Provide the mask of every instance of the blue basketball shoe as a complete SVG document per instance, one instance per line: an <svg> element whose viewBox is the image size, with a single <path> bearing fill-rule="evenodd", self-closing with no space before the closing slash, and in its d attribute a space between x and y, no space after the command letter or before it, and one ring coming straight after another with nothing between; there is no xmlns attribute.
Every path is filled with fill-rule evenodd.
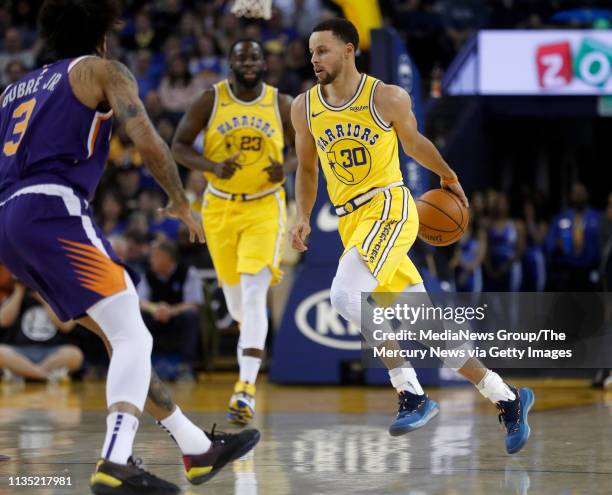
<svg viewBox="0 0 612 495"><path fill-rule="evenodd" d="M518 389L510 387L517 397L512 401L498 401L497 406L500 411L499 420L505 427L507 432L505 441L506 449L509 454L513 454L519 451L524 447L528 440L530 435L530 428L528 422L528 414L535 401L535 397L532 390L524 387Z"/></svg>
<svg viewBox="0 0 612 495"><path fill-rule="evenodd" d="M393 436L398 436L422 427L439 413L439 406L437 402L429 398L426 394L420 395L413 394L407 391L403 391L399 393L399 408L397 416L395 420L389 428L389 433Z"/></svg>

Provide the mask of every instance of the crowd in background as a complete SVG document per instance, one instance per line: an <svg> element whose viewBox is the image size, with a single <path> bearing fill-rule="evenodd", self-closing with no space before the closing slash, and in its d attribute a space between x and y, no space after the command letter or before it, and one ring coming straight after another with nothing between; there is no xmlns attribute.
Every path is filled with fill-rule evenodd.
<svg viewBox="0 0 612 495"><path fill-rule="evenodd" d="M470 200L470 222L462 239L448 249L419 249L422 264L428 276L433 276L443 289L464 292L496 292L583 291L610 290L612 261L612 192L603 212L591 207L587 188L577 181L569 193L569 207L555 212L551 210L542 194L527 191L513 201L506 193L492 189L472 192Z"/></svg>
<svg viewBox="0 0 612 495"><path fill-rule="evenodd" d="M338 6L327 0L275 0L270 21L248 22L229 14L229 1L159 0L154 2L127 0L123 25L107 37L107 56L123 61L134 73L146 110L162 138L170 144L180 118L195 95L228 75L227 50L236 39L245 37L259 40L265 48L267 67L265 81L294 96L314 84L307 46L307 37L316 22L339 14ZM430 250L421 246L415 254L427 275L451 290L553 290L571 286L585 290L601 287L601 256L609 252L612 233L612 196L604 214L589 208L587 191L577 183L571 193L572 208L554 215L546 212L545 203L535 194L521 199L520 208L512 215L508 197L501 191L472 192L472 222L462 241L448 250ZM157 213L166 200L121 126L116 126L112 136L108 167L92 205L98 223L128 267L140 273L144 281L139 288L146 322L155 334L158 349L179 353L176 377L190 379L201 355L198 329L201 306L207 302L194 272L213 268L205 247L189 244L188 235L179 222ZM561 2L564 9L597 6L598 2L515 0L385 0L380 2L384 18L399 30L424 77L425 89L446 68L466 40L481 27L508 28L512 27L533 28L568 25L578 27L603 26L602 19L556 18ZM75 341L91 367L104 366L104 351L97 339L84 330L60 327L43 304L5 273L0 273L0 299L11 299L18 312L0 316L0 326L10 329L0 333L0 342L52 347L55 352L34 358L25 376L34 378L63 376L52 370L79 368L84 358L71 347ZM15 81L39 64L41 47L36 37L36 13L41 1L17 0L0 4L0 89ZM180 171L194 209L198 209L206 184L202 174ZM0 347L0 360L16 359L5 344ZM180 331L181 338L162 338Z"/></svg>

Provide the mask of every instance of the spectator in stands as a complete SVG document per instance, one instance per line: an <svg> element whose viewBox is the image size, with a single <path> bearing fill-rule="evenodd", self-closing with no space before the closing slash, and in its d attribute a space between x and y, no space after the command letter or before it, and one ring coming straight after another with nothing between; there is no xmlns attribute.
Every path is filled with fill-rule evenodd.
<svg viewBox="0 0 612 495"><path fill-rule="evenodd" d="M199 34L197 41L197 45L194 54L189 63L189 71L194 76L202 76L211 78L221 78L226 72L223 60L218 54L218 50L215 45L215 40L210 34Z"/></svg>
<svg viewBox="0 0 612 495"><path fill-rule="evenodd" d="M31 50L25 49L22 44L22 37L20 31L16 28L12 27L7 29L4 35L4 43L2 51L0 51L0 77L2 77L2 84L3 86L7 84L7 79L5 73L6 66L10 61L19 60L28 68L33 67L34 63L34 56Z"/></svg>
<svg viewBox="0 0 612 495"><path fill-rule="evenodd" d="M487 235L486 230L482 228L477 224L470 222L467 227L463 236L456 245L454 254L450 261L450 268L454 275L455 287L458 292L481 292L483 289L483 281L482 266L484 262L487 250Z"/></svg>
<svg viewBox="0 0 612 495"><path fill-rule="evenodd" d="M164 206L165 198L159 189L151 189L142 191L139 197L139 210L147 216L149 227L149 236L154 237L160 234L167 238L174 240L178 239L179 226L181 222L177 219L168 217L159 213L160 208Z"/></svg>
<svg viewBox="0 0 612 495"><path fill-rule="evenodd" d="M0 307L0 326L7 333L6 344L0 345L0 365L5 371L5 378L10 377L55 381L67 379L69 371L79 370L83 362L83 355L79 348L69 343L63 334L71 331L75 326L74 322L61 323L50 308L38 295L29 292L23 284L16 282L13 292Z"/></svg>
<svg viewBox="0 0 612 495"><path fill-rule="evenodd" d="M204 89L205 85L201 78L194 77L189 73L187 61L183 56L178 56L169 61L168 69L162 80L159 88L159 92L163 108L170 112L178 114L176 118L179 118L181 113L185 112L190 102L200 91Z"/></svg>
<svg viewBox="0 0 612 495"><path fill-rule="evenodd" d="M150 50L145 48L142 48L137 50L133 58L132 69L138 85L140 98L144 100L147 94L157 89L159 81L152 66L152 54Z"/></svg>
<svg viewBox="0 0 612 495"><path fill-rule="evenodd" d="M190 11L185 11L181 16L178 33L181 39L181 51L184 53L193 53L196 49L198 41L198 37L202 32L201 26L197 17Z"/></svg>
<svg viewBox="0 0 612 495"><path fill-rule="evenodd" d="M144 9L137 13L134 19L133 31L124 37L123 43L126 48L130 50L135 50L141 48L149 49L156 52L161 46L161 36L156 31L153 26L151 18L148 12Z"/></svg>
<svg viewBox="0 0 612 495"><path fill-rule="evenodd" d="M5 67L5 80L7 85L13 83L17 81L27 74L28 69L25 65L21 59L15 59L8 62Z"/></svg>
<svg viewBox="0 0 612 495"><path fill-rule="evenodd" d="M217 41L223 53L228 53L231 45L241 37L241 27L238 18L232 14L228 13L222 16L219 22L219 28L216 34Z"/></svg>
<svg viewBox="0 0 612 495"><path fill-rule="evenodd" d="M275 4L283 14L284 27L295 29L301 38L307 38L316 24L322 20L322 8L320 0L276 0Z"/></svg>
<svg viewBox="0 0 612 495"><path fill-rule="evenodd" d="M203 294L202 283L195 268L184 265L179 261L177 247L174 242L163 239L155 241L152 245L149 260L149 268L138 287L144 319L154 338L154 352L178 352L180 356L180 379L193 380L194 365L198 357L200 346L200 329L199 308L203 303Z"/></svg>
<svg viewBox="0 0 612 495"><path fill-rule="evenodd" d="M132 163L128 163L120 167L116 174L116 186L126 210L126 214L130 214L138 208L138 195L140 194L141 182L141 168Z"/></svg>
<svg viewBox="0 0 612 495"><path fill-rule="evenodd" d="M601 213L589 207L589 194L584 184L577 182L572 187L570 194L570 207L556 216L551 223L550 229L546 239L546 251L549 262L549 276L552 290L559 291L587 291L594 290L598 278L599 258L599 228Z"/></svg>
<svg viewBox="0 0 612 495"><path fill-rule="evenodd" d="M106 236L118 235L122 234L126 227L124 204L120 195L115 189L109 189L103 193L99 210L99 214L97 220L98 224Z"/></svg>
<svg viewBox="0 0 612 495"><path fill-rule="evenodd" d="M519 291L522 277L521 268L521 260L524 252L525 242L525 232L523 223L509 218L509 207L508 198L505 193L490 194L490 222L487 233L487 255L485 261L485 290L499 292Z"/></svg>
<svg viewBox="0 0 612 495"><path fill-rule="evenodd" d="M522 261L522 280L521 291L530 292L536 292L543 291L546 285L546 264L544 252L544 244L548 229L547 223L542 216L542 208L536 208L536 204L531 198L526 198L523 202L523 220L525 227L526 246Z"/></svg>
<svg viewBox="0 0 612 495"><path fill-rule="evenodd" d="M144 232L135 228L131 228L127 229L124 235L126 246L125 258L123 260L127 265L139 273L144 274L148 267L149 248L150 248L147 234L148 228L145 222L145 228ZM141 213L137 213L142 217L144 216Z"/></svg>
<svg viewBox="0 0 612 495"><path fill-rule="evenodd" d="M303 80L293 71L287 71L285 65L285 58L283 54L270 52L266 56L267 71L265 79L267 83L278 88L279 92L297 96Z"/></svg>

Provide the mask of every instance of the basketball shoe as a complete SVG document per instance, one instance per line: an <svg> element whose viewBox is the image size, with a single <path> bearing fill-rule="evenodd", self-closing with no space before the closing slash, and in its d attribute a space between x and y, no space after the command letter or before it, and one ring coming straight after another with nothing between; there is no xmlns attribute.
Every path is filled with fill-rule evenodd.
<svg viewBox="0 0 612 495"><path fill-rule="evenodd" d="M527 442L530 435L530 428L528 422L528 414L535 401L534 393L531 389L523 387L518 389L510 387L516 396L515 400L511 401L499 401L496 405L500 411L499 420L504 426L506 430L506 437L505 441L506 449L509 454L513 454L521 450Z"/></svg>
<svg viewBox="0 0 612 495"><path fill-rule="evenodd" d="M247 425L252 419L254 415L255 403L255 393L256 389L255 385L247 382L239 381L235 384L234 393L230 400L227 417L229 422L241 426Z"/></svg>
<svg viewBox="0 0 612 495"><path fill-rule="evenodd" d="M142 460L130 457L126 465L119 464L103 459L99 460L96 466L96 469L90 480L90 486L93 493L97 495L172 495L180 493L180 488L172 483L165 481L146 471L141 466Z"/></svg>
<svg viewBox="0 0 612 495"><path fill-rule="evenodd" d="M395 420L389 428L389 433L393 436L398 436L422 427L439 414L439 406L437 402L429 398L426 394L420 395L413 394L407 391L403 391L399 393L399 408L397 416Z"/></svg>
<svg viewBox="0 0 612 495"><path fill-rule="evenodd" d="M215 432L215 425L210 434L206 433L210 439L212 444L208 451L202 454L196 455L184 455L183 460L186 477L193 484L197 485L209 480L213 477L228 463L240 458L250 451L258 442L260 438L260 432L254 429L248 429L235 434L231 434L220 432Z"/></svg>

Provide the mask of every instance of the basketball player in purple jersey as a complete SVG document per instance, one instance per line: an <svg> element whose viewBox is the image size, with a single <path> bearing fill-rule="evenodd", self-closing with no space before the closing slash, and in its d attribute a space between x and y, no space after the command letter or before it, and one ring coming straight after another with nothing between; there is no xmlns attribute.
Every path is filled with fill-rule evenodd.
<svg viewBox="0 0 612 495"><path fill-rule="evenodd" d="M112 352L106 384L106 397L109 410L106 435L100 460L91 479L91 490L97 494L174 494L180 491L178 487L142 470L132 458L132 446L140 415L145 407L174 438L182 452L187 477L194 485L203 482L215 475L221 467L250 450L259 441L259 431L248 430L237 435L206 433L189 421L175 405L159 380L152 372L150 358L152 338L140 315L138 298L134 288L135 276L124 267L93 220L88 202L93 196L108 156L113 115L119 120L143 157L146 165L171 199L164 213L180 218L189 228L191 240L205 241L198 219L192 214L169 149L155 131L138 97L138 88L133 76L121 63L105 59L105 33L115 25L121 11L117 0L46 0L41 9L39 20L42 39L52 62L8 86L0 98L0 259L18 279L41 294L62 320L75 320L100 335Z"/></svg>

